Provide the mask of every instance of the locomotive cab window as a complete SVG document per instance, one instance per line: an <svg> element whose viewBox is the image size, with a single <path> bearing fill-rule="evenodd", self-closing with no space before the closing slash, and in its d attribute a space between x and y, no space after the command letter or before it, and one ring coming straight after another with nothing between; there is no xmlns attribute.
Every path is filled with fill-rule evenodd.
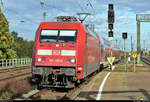
<svg viewBox="0 0 150 102"><path fill-rule="evenodd" d="M58 34L58 30L42 30L41 33L40 38L40 42L56 42L57 40Z"/></svg>
<svg viewBox="0 0 150 102"><path fill-rule="evenodd" d="M58 42L71 42L71 43L76 41L76 31L72 30L60 30L60 32Z"/></svg>
<svg viewBox="0 0 150 102"><path fill-rule="evenodd" d="M75 30L42 30L41 33L40 38L40 42L68 42L72 43L76 42L76 35L77 31Z"/></svg>

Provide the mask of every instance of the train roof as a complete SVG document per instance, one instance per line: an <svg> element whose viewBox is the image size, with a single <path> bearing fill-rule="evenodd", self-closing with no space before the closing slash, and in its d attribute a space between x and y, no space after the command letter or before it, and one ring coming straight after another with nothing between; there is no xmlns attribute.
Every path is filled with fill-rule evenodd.
<svg viewBox="0 0 150 102"><path fill-rule="evenodd" d="M40 25L44 25L55 24L53 25L57 24L60 25L58 24L64 25L77 24L83 24L79 22L41 22Z"/></svg>
<svg viewBox="0 0 150 102"><path fill-rule="evenodd" d="M64 28L73 29L80 29L78 28L83 27L82 23L78 22L41 22L40 24L40 28L45 28L46 30L47 27L51 27L51 29L58 29L63 28L66 29Z"/></svg>
<svg viewBox="0 0 150 102"><path fill-rule="evenodd" d="M98 34L93 30L95 29L93 29L88 25L84 25L84 27L87 33L91 34L93 36L97 39L99 40L99 39L96 34Z"/></svg>

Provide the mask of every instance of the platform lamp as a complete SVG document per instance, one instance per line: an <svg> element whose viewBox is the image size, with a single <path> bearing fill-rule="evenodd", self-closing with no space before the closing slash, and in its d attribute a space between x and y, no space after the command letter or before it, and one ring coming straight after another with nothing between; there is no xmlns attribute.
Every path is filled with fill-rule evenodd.
<svg viewBox="0 0 150 102"><path fill-rule="evenodd" d="M89 14L90 15L92 14L88 13L77 13L78 17L79 15L79 20L80 20L82 24L83 22Z"/></svg>
<svg viewBox="0 0 150 102"><path fill-rule="evenodd" d="M44 1L40 1L40 5L43 6L44 5Z"/></svg>

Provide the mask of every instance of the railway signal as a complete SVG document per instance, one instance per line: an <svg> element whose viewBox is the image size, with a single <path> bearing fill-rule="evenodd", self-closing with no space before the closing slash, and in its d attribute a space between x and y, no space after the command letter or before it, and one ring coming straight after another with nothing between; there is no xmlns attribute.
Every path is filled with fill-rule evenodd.
<svg viewBox="0 0 150 102"><path fill-rule="evenodd" d="M113 6L113 4L109 4L109 5L108 9L109 7L108 14L108 23L114 23L115 21L114 17L115 17Z"/></svg>
<svg viewBox="0 0 150 102"><path fill-rule="evenodd" d="M126 55L126 51L125 53L126 49L126 42L127 36L127 32L123 32L122 35L123 40L124 38L124 63L126 63L125 68L126 71L127 61L126 58L127 60Z"/></svg>
<svg viewBox="0 0 150 102"><path fill-rule="evenodd" d="M113 37L113 31L109 31L109 37Z"/></svg>
<svg viewBox="0 0 150 102"><path fill-rule="evenodd" d="M113 24L108 24L108 27L111 31L113 28Z"/></svg>
<svg viewBox="0 0 150 102"><path fill-rule="evenodd" d="M108 36L110 40L111 48L112 49L112 45L113 35L113 24L115 20L114 19L114 8L113 4L109 4L108 7L108 29L111 31L108 31ZM112 55L112 51L111 49L111 57Z"/></svg>
<svg viewBox="0 0 150 102"><path fill-rule="evenodd" d="M108 7L108 29L110 30L108 34L109 37L113 37L113 24L115 20L114 19L114 8L113 4L109 4Z"/></svg>
<svg viewBox="0 0 150 102"><path fill-rule="evenodd" d="M123 34L122 32L122 37L123 39L127 39L127 33L125 31Z"/></svg>

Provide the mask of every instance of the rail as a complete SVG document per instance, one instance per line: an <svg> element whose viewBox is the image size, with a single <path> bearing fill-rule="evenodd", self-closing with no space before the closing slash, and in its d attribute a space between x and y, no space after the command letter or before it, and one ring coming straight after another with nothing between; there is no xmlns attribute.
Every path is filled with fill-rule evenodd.
<svg viewBox="0 0 150 102"><path fill-rule="evenodd" d="M141 57L141 60L145 63L149 65L150 65L150 57Z"/></svg>
<svg viewBox="0 0 150 102"><path fill-rule="evenodd" d="M27 66L31 66L32 60L31 58L22 58L18 59L0 59L0 70L3 69L7 69L16 67Z"/></svg>

